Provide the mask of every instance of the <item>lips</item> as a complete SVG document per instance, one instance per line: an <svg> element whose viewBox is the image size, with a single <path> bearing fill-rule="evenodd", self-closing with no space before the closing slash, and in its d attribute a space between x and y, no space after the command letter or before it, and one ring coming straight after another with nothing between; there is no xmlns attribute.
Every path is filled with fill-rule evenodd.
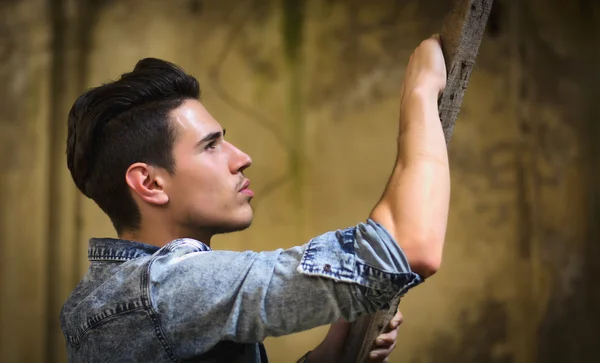
<svg viewBox="0 0 600 363"><path fill-rule="evenodd" d="M250 183L249 179L245 179L241 186L239 190L241 191L249 187Z"/></svg>
<svg viewBox="0 0 600 363"><path fill-rule="evenodd" d="M249 197L253 197L254 195L253 191L249 188L250 182L247 178L242 184L242 185L239 191L242 194Z"/></svg>

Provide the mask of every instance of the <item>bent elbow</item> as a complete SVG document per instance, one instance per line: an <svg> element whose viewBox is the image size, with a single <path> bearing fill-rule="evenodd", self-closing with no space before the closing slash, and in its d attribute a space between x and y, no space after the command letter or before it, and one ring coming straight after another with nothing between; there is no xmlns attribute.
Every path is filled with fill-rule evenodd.
<svg viewBox="0 0 600 363"><path fill-rule="evenodd" d="M427 238L426 242L414 243L412 247L405 250L405 253L412 271L416 273L424 279L425 279L435 274L441 268L442 259L443 239L441 242L437 239L432 240Z"/></svg>
<svg viewBox="0 0 600 363"><path fill-rule="evenodd" d="M410 262L411 268L412 270L424 279L429 278L437 272L441 266L442 259L440 254L440 256L426 256L413 262Z"/></svg>

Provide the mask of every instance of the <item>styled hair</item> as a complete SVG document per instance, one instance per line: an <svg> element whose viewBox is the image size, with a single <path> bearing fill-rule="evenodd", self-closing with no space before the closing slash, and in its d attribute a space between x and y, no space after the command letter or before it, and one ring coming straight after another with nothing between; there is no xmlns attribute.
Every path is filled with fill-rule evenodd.
<svg viewBox="0 0 600 363"><path fill-rule="evenodd" d="M174 64L156 58L147 58L139 61L132 72L124 74L117 80L89 90L78 98L71 109L68 117L67 164L75 184L82 193L93 200L107 214L118 233L139 228L141 220L139 209L130 193L125 177L127 169L137 161L163 168L173 175L175 171L175 163L172 153L173 145L177 137L177 133L170 119L170 112L181 105L187 99L200 99L200 87L198 81Z"/></svg>

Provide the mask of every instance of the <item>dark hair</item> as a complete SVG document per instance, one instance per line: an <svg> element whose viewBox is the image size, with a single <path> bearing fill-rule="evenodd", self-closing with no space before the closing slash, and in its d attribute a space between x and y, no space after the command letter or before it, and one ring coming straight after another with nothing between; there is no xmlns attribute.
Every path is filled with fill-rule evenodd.
<svg viewBox="0 0 600 363"><path fill-rule="evenodd" d="M125 179L126 169L135 162L142 162L163 168L171 173L175 173L175 164L172 152L173 144L177 136L176 131L169 119L171 111L179 106L185 99L200 99L200 88L197 80L172 63L153 58L147 58L139 61L132 72L124 74L118 80L89 90L79 97L73 105L68 117L67 164L75 183L80 191L88 197L94 200L109 217L118 233L139 228L141 217L138 207L132 197Z"/></svg>

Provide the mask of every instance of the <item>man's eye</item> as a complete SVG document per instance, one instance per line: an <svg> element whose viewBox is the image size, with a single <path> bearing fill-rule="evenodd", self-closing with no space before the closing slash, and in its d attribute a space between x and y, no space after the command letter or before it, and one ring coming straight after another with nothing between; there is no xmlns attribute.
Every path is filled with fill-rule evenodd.
<svg viewBox="0 0 600 363"><path fill-rule="evenodd" d="M206 150L213 149L216 147L216 139L215 141L211 141L211 142L207 144L205 148Z"/></svg>

